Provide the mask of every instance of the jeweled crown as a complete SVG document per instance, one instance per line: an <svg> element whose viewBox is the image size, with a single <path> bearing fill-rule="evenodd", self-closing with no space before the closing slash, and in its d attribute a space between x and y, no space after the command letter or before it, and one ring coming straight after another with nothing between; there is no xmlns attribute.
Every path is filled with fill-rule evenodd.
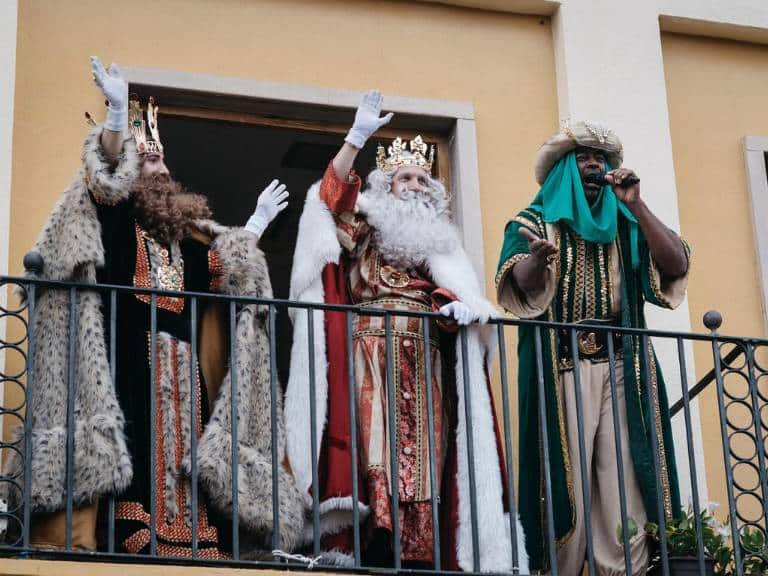
<svg viewBox="0 0 768 576"><path fill-rule="evenodd" d="M389 171L405 166L415 166L425 169L431 176L431 172L434 160L434 145L427 145L419 134L407 144L399 137L394 140L391 145L387 148L388 156L385 154L385 150L381 143L378 147L376 162L378 170Z"/></svg>
<svg viewBox="0 0 768 576"><path fill-rule="evenodd" d="M138 154L163 153L163 146L161 142L157 122L158 108L153 97L149 98L146 113L146 122L144 116L138 96L134 94L130 95L128 109L128 123L129 129L135 141Z"/></svg>

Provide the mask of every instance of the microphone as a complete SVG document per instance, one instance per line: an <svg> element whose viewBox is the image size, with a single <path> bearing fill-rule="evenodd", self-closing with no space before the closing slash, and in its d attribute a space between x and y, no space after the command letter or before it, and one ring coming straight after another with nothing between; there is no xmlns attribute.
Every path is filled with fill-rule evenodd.
<svg viewBox="0 0 768 576"><path fill-rule="evenodd" d="M605 179L605 173L599 173L587 174L584 179L586 183L599 185L601 186L612 185ZM633 175L630 175L623 180L619 187L626 188L639 183L640 179Z"/></svg>

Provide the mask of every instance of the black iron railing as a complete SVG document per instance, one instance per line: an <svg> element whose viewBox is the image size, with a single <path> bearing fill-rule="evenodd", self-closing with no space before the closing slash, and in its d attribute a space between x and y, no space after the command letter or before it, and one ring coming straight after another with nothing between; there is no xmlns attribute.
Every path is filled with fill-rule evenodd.
<svg viewBox="0 0 768 576"><path fill-rule="evenodd" d="M187 562L271 568L300 568L308 563L300 556L322 556L315 396L314 309L344 313L348 339L335 345L344 346L347 356L351 453L353 463L358 459L355 371L351 334L355 317L364 315L385 317L387 403L390 414L395 414L394 377L391 318L397 316L419 317L424 337L424 358L430 359L430 331L438 314L270 299L260 299L191 292L166 292L122 286L82 284L0 276L0 289L16 288L26 295L19 305L0 309L0 322L18 322L22 328L20 335L0 341L0 361L5 360L0 381L23 390L24 402L12 407L4 398L0 414L24 427L20 442L0 442L5 458L10 450L24 460L23 476L0 476L0 481L18 492L20 505L0 513L8 525L0 554L113 561L164 562ZM84 552L72 549L75 406L75 338L69 338L65 502L66 536L63 550L37 550L30 544L30 527L34 521L30 504L32 447L29 414L36 388L29 369L36 355L36 336L29 330L40 290L58 290L68 292L69 334L77 334L76 296L83 291L94 291L111 304L105 323L113 382L115 375L118 294L150 294L150 379L154 391L157 356L157 301L160 296L184 297L190 306L191 370L195 372L198 358L198 325L200 301L218 301L228 307L230 359L237 358L235 330L238 307L251 303L266 307L270 357L273 523L271 548L280 549L280 515L278 462L277 395L282 393L277 379L275 321L277 309L306 309L309 357L308 374L312 472L312 509L307 512L307 521L312 527L311 543L291 556L279 554L272 560L247 561L240 558L238 495L237 386L236 370L230 380L232 399L232 560L215 561L200 558L197 537L198 463L196 434L191 434L192 559L162 558L157 555L157 496L154 483L150 482L151 543L149 556L122 553L115 539L115 496L107 499L107 539L103 550ZM768 566L765 545L768 528L768 435L768 372L756 358L768 348L768 340L718 335L721 320L717 313L708 313L704 320L710 334L671 332L593 325L589 330L605 334L617 458L621 516L620 539L627 573L633 573L624 468L630 464L622 462L620 423L623 407L617 400L617 352L614 348L614 335L639 337L646 367L650 364L648 339L671 340L676 343L682 397L670 410L671 417L683 416L696 545L693 555L697 558L699 573L705 574L707 555L699 490L704 467L696 459L690 402L713 381L716 386L727 498L728 530L734 557L730 569L739 576L758 566ZM585 325L503 318L491 320L498 342L498 362L504 455L508 478L509 538L514 562L509 573L517 572L519 554L517 534L513 439L516 435L517 416L510 412L510 387L505 334L522 325L533 327L538 371L539 425L543 462L546 538L552 575L558 573L543 363L543 336L553 329L568 335L572 366L579 366L580 356L577 334ZM470 377L467 362L462 362L469 472L474 572L480 572L479 541ZM366 571L357 469L351 473L353 546L351 566L332 568L337 571ZM570 447L571 457L580 459L584 515L589 519L592 502L586 467L581 383L578 370L573 373L580 443ZM689 392L686 359L686 342L711 345L712 370ZM437 483L436 448L430 361L425 362L429 439L429 475L433 488ZM446 573L441 563L440 501L435 489L431 490L433 567L415 572ZM662 574L670 573L664 502L658 488L658 564ZM398 486L397 440L394 425L388 428L391 486ZM391 570L401 570L399 521L393 525ZM590 522L586 523L586 562L590 574L597 573ZM655 427L650 426L656 484L660 488L662 470ZM467 328L458 330L460 355L467 359ZM200 400L192 389L189 410L193 422ZM151 434L155 434L156 407L152 393L150 406ZM391 490L392 517L398 518L398 491ZM727 381L734 376L742 379L741 393L734 391ZM730 412L738 406L746 417L737 421ZM742 468L748 469L752 483L743 480ZM743 452L743 442L751 442L755 450ZM750 545L745 544L744 534L750 535ZM11 353L20 359L13 363Z"/></svg>

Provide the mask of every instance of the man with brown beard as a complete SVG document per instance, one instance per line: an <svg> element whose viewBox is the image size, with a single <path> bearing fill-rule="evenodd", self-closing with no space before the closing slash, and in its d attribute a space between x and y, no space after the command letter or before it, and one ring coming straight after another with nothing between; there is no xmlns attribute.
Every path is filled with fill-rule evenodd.
<svg viewBox="0 0 768 576"><path fill-rule="evenodd" d="M239 304L233 317L226 306L200 297L193 308L190 299L160 294L78 292L75 333L69 333L68 291L40 289L31 331L36 351L31 372L34 387L31 411L32 449L31 505L33 514L31 539L33 547L57 547L65 545L67 384L69 339L75 338L75 368L72 546L84 549L97 549L96 520L111 521L106 499L114 494L115 550L134 554L191 557L194 527L198 558L219 559L232 556L232 465L238 466L240 555L252 554L256 542L268 542L272 528L272 482L269 349L264 309L253 304ZM223 227L207 219L211 216L205 197L188 193L171 178L165 165L157 122L157 108L150 98L145 121L138 99L128 99L128 87L114 64L107 71L92 57L93 78L109 102L107 121L89 134L83 150L83 166L54 209L34 249L44 258L43 278L171 291L214 292L237 296L272 298L265 260L257 245L258 236L287 203L286 188L274 181L261 193L256 210L244 229ZM302 528L304 510L292 479L281 463L279 467L280 547L293 549ZM231 380L236 374L238 462L231 462ZM197 437L198 506L192 522L191 436ZM197 366L192 365L193 322L196 318L199 358ZM20 458L11 458L6 472L12 475L24 469ZM229 320L233 322L235 358L228 358ZM110 348L109 318L115 318L114 350ZM277 457L284 460L282 444ZM154 430L150 424L154 404Z"/></svg>
<svg viewBox="0 0 768 576"><path fill-rule="evenodd" d="M353 126L320 183L310 188L299 227L291 280L291 299L387 309L390 315L355 315L349 335L344 314L315 312L313 350L310 355L306 312L294 312L294 339L289 382L286 394L287 450L291 468L308 507L312 507L312 449L310 441L310 358L315 357L314 383L317 424L318 483L321 544L326 562L350 564L353 547L353 474L362 479L359 500L364 565L401 565L413 568L433 567L451 570L507 571L516 566L528 573L521 530L517 524L519 558L513 558L503 462L498 449L492 397L486 372L493 330L481 325L497 313L484 295L450 218L450 201L444 186L431 176L434 154L419 136L407 144L397 137L386 154L381 146L366 189L351 167L365 141L393 116L380 116L382 96L374 91L363 95ZM476 503L471 501L462 363L466 360L471 398ZM351 458L347 344L351 336L359 457L355 463ZM420 316L398 316L398 312L438 312L447 318L430 319L430 337L426 339ZM441 558L436 558L433 550L434 514L440 517ZM435 441L430 451L427 390L431 391ZM473 550L471 507L476 504L479 550ZM462 358L461 339L456 338L457 324L467 326L466 359ZM398 512L393 513L392 484L396 484ZM430 460L434 454L435 479L431 479ZM390 444L390 427L396 431L395 445ZM400 555L393 552L398 531ZM394 403L394 415L388 407L390 393ZM441 509L433 510L433 494ZM392 451L397 467L390 466Z"/></svg>

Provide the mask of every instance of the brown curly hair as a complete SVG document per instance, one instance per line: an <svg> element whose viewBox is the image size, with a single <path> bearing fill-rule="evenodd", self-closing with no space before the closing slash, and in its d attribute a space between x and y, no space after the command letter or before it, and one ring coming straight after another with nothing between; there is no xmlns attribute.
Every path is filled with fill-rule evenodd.
<svg viewBox="0 0 768 576"><path fill-rule="evenodd" d="M152 238L163 243L178 241L191 232L194 220L210 218L212 213L204 196L187 192L180 184L166 175L155 175L150 177L139 177L134 183L132 190L135 214L139 223Z"/></svg>

